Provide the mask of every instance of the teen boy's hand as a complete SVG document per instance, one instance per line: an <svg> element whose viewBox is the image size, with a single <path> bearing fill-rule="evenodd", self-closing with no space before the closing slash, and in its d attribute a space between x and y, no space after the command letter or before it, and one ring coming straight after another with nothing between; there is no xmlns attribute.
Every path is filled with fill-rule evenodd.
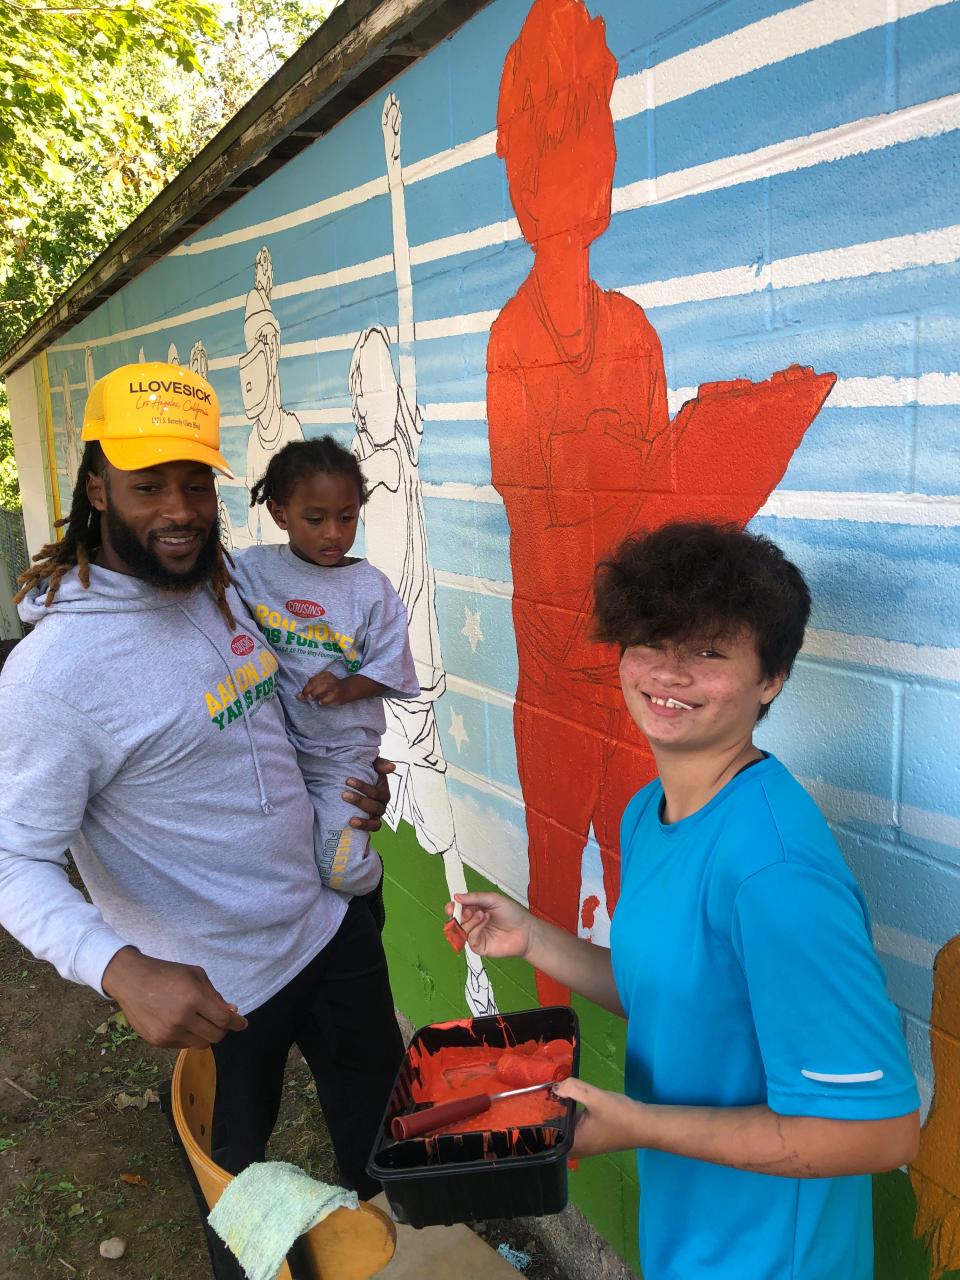
<svg viewBox="0 0 960 1280"><path fill-rule="evenodd" d="M534 919L524 908L499 893L478 893L455 894L455 903L462 905L461 925L468 936L469 947L478 955L493 958L528 956L533 936ZM445 907L448 916L453 917L455 909L454 902L448 902Z"/></svg>
<svg viewBox="0 0 960 1280"><path fill-rule="evenodd" d="M572 1098L585 1108L578 1114L571 1157L581 1158L609 1152L632 1149L642 1144L640 1138L644 1109L643 1104L618 1093L603 1090L573 1077L554 1085L551 1092L561 1098Z"/></svg>

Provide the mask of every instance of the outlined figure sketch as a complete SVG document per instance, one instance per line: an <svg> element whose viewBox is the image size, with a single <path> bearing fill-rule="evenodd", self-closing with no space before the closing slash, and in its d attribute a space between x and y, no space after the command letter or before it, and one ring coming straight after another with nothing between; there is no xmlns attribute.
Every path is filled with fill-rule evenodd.
<svg viewBox="0 0 960 1280"><path fill-rule="evenodd" d="M385 101L382 122L390 197L398 303L399 380L394 368L389 334L381 325L369 328L359 335L352 356L348 381L356 430L355 447L370 495L363 512L367 559L387 574L407 608L411 646L421 687L419 699L385 701L387 726L383 752L397 763L397 772L391 778L391 802L385 818L395 831L401 819L413 825L420 847L443 858L449 894L467 891L446 779L447 766L437 722L436 705L446 685L437 619L435 577L429 559L421 483L418 469L423 420L417 401L412 288L400 151L401 111L396 97L391 93ZM497 1012L493 991L481 959L467 946L466 999L474 1016Z"/></svg>
<svg viewBox="0 0 960 1280"><path fill-rule="evenodd" d="M244 412L251 425L247 448L245 480L248 492L265 471L272 455L288 443L305 439L299 419L283 408L279 369L281 344L280 327L272 307L273 267L269 249L263 245L256 256L254 284L246 299L244 325L245 353L238 361ZM242 542L275 543L284 541L284 535L260 507L248 509L247 536Z"/></svg>
<svg viewBox="0 0 960 1280"><path fill-rule="evenodd" d="M223 497L222 486L232 482L218 473L215 480L218 494L218 518L221 544L228 550L234 550L235 544L231 519ZM191 347L189 367L206 380L209 375L209 362L207 353L202 339L198 339ZM171 343L171 351L175 349Z"/></svg>

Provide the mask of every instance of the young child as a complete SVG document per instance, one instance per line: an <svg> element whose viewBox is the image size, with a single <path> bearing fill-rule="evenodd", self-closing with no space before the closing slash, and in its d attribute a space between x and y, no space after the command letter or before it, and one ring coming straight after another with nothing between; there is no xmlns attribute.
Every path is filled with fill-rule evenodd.
<svg viewBox="0 0 960 1280"><path fill-rule="evenodd" d="M349 896L367 896L379 926L383 926L382 865L365 832L350 824L355 811L342 797L344 777L375 781L373 766L385 725L383 698L416 697L420 691L408 639L406 610L387 576L364 559L349 556L366 492L356 456L328 437L289 443L272 457L265 473L251 490L251 505L264 504L290 544L253 546L237 554L234 577L240 594L280 663L279 695L291 739L314 806L314 852L323 882Z"/></svg>

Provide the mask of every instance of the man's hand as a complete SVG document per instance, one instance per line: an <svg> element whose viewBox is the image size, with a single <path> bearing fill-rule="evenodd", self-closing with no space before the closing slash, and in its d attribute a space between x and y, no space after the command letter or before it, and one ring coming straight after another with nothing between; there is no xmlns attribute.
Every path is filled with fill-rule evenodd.
<svg viewBox="0 0 960 1280"><path fill-rule="evenodd" d="M378 777L376 784L365 783L355 778L346 778L346 785L354 790L343 791L342 798L346 801L353 804L369 816L366 818L354 817L350 819L350 824L353 828L374 832L380 829L382 816L390 799L390 793L387 776L395 770L394 762L377 757L372 764Z"/></svg>
<svg viewBox="0 0 960 1280"><path fill-rule="evenodd" d="M642 1104L623 1095L600 1089L573 1076L553 1086L552 1093L561 1098L572 1098L586 1108L578 1114L573 1145L570 1154L574 1159L610 1152L633 1149L643 1144L640 1138L644 1108Z"/></svg>
<svg viewBox="0 0 960 1280"><path fill-rule="evenodd" d="M161 960L144 955L132 947L124 947L114 955L105 970L101 982L104 992L119 1004L133 1029L148 1043L157 1047L182 1048L205 1048L220 1041L228 1031L241 1031L247 1026L247 1020L238 1013L236 1005L225 1002L200 967Z"/></svg>
<svg viewBox="0 0 960 1280"><path fill-rule="evenodd" d="M346 683L338 679L328 669L314 675L307 681L297 697L300 701L314 701L322 705L342 705L346 700L342 695L341 685Z"/></svg>

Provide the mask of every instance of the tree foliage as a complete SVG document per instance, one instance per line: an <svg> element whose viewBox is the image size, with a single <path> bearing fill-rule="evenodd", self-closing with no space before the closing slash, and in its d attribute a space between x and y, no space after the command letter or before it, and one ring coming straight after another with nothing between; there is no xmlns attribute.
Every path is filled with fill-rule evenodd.
<svg viewBox="0 0 960 1280"><path fill-rule="evenodd" d="M338 0L65 0L62 4L0 0L0 351L7 350L322 22ZM11 448L0 424L0 505L9 493L4 468Z"/></svg>

